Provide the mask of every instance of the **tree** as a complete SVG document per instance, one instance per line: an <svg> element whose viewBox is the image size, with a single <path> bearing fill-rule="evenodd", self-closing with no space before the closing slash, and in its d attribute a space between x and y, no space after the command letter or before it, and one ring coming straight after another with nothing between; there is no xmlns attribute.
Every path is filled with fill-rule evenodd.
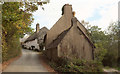
<svg viewBox="0 0 120 74"><path fill-rule="evenodd" d="M117 62L119 57L118 56L118 41L119 31L119 27L118 22L114 22L110 24L108 28L108 32L109 40L108 39L109 42L107 46L106 47L108 52L107 53L105 56L104 60L103 61L104 65L108 66L115 67L117 66ZM108 61L109 61L109 62L108 63Z"/></svg>
<svg viewBox="0 0 120 74"><path fill-rule="evenodd" d="M120 44L119 40L120 42L120 25L119 27L118 22L114 22L109 25L108 30L109 31L102 31L101 28L100 28L97 26L93 26L89 25L89 23L84 21L84 19L81 23L85 26L86 26L87 29L89 33L88 34L88 35L96 47L95 52L95 60L102 62L104 66L116 67L117 66L117 62L119 62L120 62L120 54L118 57L118 50L120 53L120 50L117 49L120 48L118 45L118 41ZM118 64L120 65L119 63Z"/></svg>
<svg viewBox="0 0 120 74"><path fill-rule="evenodd" d="M107 52L106 48L104 47L107 43L107 37L108 39L107 35L105 35L104 31L101 31L101 27L100 29L98 26L92 26L88 28L88 32L91 34L89 36L92 41L96 47L95 50L94 55L95 53L95 60L99 61L97 62L102 62L102 60L103 60L105 55Z"/></svg>
<svg viewBox="0 0 120 74"><path fill-rule="evenodd" d="M37 10L39 5L41 5L41 6L47 2L39 2L35 3L29 2L5 2L2 6L2 23L3 21L2 26L2 44L3 52L2 50L3 55L2 53L3 57L3 61L5 61L20 54L21 50L20 52L20 45L19 38L23 36L25 33L32 32L33 29L30 26L33 21L34 20L32 16L33 16L32 13Z"/></svg>

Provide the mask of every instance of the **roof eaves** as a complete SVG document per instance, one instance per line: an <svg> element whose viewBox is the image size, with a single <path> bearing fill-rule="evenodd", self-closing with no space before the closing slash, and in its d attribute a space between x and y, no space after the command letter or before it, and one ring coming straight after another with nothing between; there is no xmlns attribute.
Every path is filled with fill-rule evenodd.
<svg viewBox="0 0 120 74"><path fill-rule="evenodd" d="M57 47L57 46L65 36L71 28L72 26L71 27L66 30L65 30L57 36L57 38L52 41L48 47L48 49L52 48ZM58 41L58 42L57 43L57 41Z"/></svg>
<svg viewBox="0 0 120 74"><path fill-rule="evenodd" d="M94 44L93 43L85 33L77 26L77 27L82 33L91 45L95 48Z"/></svg>

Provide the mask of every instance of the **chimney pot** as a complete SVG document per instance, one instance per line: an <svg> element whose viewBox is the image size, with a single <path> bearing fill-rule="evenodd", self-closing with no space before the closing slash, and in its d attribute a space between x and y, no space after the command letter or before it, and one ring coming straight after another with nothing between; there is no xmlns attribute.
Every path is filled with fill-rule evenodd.
<svg viewBox="0 0 120 74"><path fill-rule="evenodd" d="M73 16L74 18L75 16L75 11L72 12Z"/></svg>

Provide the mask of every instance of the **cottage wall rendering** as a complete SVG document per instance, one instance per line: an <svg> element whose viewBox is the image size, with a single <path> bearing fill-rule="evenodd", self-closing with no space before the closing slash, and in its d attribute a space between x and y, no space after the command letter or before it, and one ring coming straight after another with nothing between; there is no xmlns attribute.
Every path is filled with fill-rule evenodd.
<svg viewBox="0 0 120 74"><path fill-rule="evenodd" d="M93 60L94 58L94 49L95 47L89 38L86 33L87 33L87 31L85 27L79 22L75 16L73 16L72 11L73 13L72 9L72 5L66 4L65 4L62 9L63 11L62 10L62 15L61 17L47 33L47 35L45 41L46 54L49 59L51 59L55 60L59 57L76 58L88 60Z"/></svg>

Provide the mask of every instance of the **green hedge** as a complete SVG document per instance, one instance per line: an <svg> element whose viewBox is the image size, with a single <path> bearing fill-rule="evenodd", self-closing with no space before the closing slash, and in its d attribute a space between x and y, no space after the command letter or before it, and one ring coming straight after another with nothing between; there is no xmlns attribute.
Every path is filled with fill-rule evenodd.
<svg viewBox="0 0 120 74"><path fill-rule="evenodd" d="M20 55L21 53L21 48L19 38L15 36L10 37L12 38L7 39L7 42L5 38L6 38L3 34L2 39L2 62L7 61L10 59Z"/></svg>

